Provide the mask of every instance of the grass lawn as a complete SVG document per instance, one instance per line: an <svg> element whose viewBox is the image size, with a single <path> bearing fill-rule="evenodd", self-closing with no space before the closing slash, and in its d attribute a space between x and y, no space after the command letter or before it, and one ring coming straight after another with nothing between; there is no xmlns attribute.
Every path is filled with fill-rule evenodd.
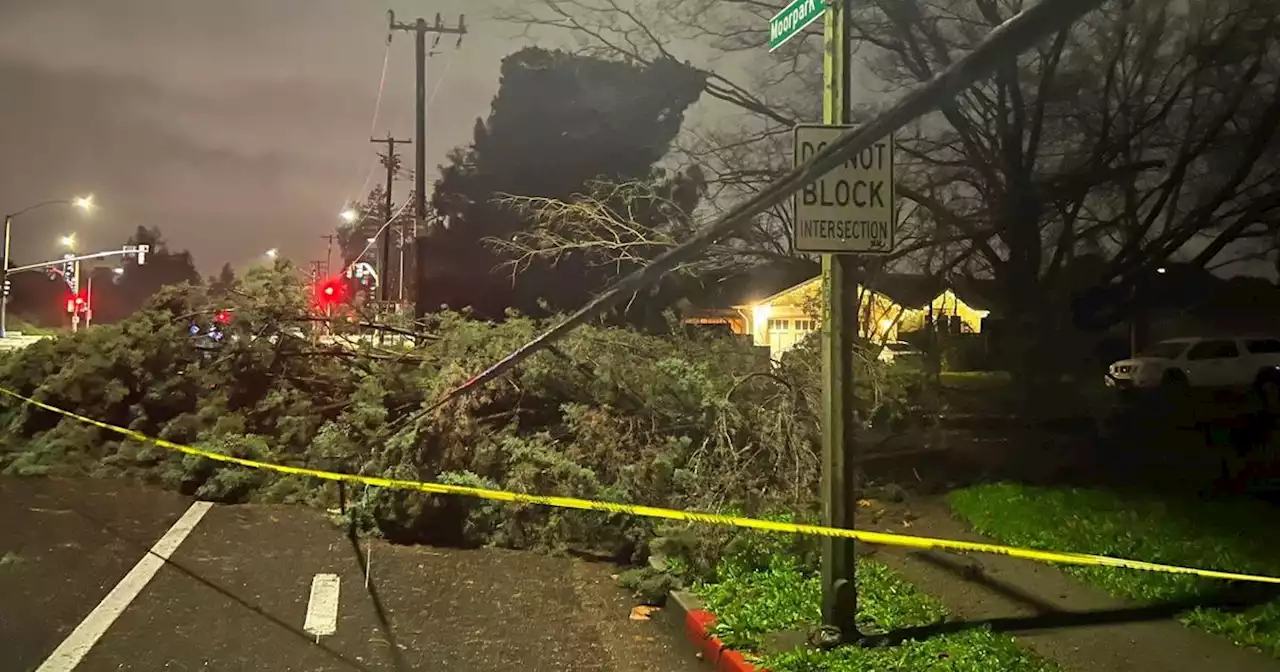
<svg viewBox="0 0 1280 672"><path fill-rule="evenodd" d="M1172 501L1148 495L1115 493L1090 489L1032 487L1013 484L971 486L949 494L951 509L980 533L1009 545L1117 556L1160 563L1276 576L1280 574L1280 541L1275 532L1280 513L1264 503L1247 501ZM1144 572L1111 568L1070 566L1063 570L1116 595L1146 603L1211 597L1225 583L1191 576ZM1180 616L1186 624L1229 637L1237 643L1257 647L1280 658L1280 601L1272 601L1234 613L1200 606Z"/></svg>
<svg viewBox="0 0 1280 672"><path fill-rule="evenodd" d="M940 374L940 380L943 385L951 388L971 390L989 390L1006 388L1012 384L1012 378L1008 372L1000 371L945 371Z"/></svg>
<svg viewBox="0 0 1280 672"><path fill-rule="evenodd" d="M801 629L820 622L821 588L819 578L787 556L775 556L765 569L748 570L722 566L718 582L696 586L695 591L717 617L715 633L727 646L743 652L770 672L860 672L874 670L960 672L1051 672L1056 666L1019 647L1010 636L996 634L987 629L975 629L882 648L840 647L826 652L801 648L786 652L763 653L766 634L770 632ZM882 564L863 560L858 565L859 614L863 629L879 632L936 623L946 615L939 601L920 593Z"/></svg>

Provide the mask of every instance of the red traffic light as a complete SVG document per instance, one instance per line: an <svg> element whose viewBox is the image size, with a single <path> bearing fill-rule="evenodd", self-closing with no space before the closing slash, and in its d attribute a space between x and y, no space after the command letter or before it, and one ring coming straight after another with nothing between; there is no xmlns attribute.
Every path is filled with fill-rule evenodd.
<svg viewBox="0 0 1280 672"><path fill-rule="evenodd" d="M344 301L347 293L345 279L341 277L331 277L320 281L317 285L316 290L316 301L322 307L328 307L334 304Z"/></svg>
<svg viewBox="0 0 1280 672"><path fill-rule="evenodd" d="M84 312L87 308L87 297L82 294L81 295L69 296L66 300L66 312L72 314L78 312Z"/></svg>
<svg viewBox="0 0 1280 672"><path fill-rule="evenodd" d="M217 324L227 324L231 321L232 313L230 310L224 309L215 313L214 319Z"/></svg>

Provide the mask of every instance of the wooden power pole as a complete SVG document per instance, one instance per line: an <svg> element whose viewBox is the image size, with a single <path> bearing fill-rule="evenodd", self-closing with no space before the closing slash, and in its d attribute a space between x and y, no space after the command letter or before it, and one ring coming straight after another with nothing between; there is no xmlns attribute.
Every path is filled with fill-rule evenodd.
<svg viewBox="0 0 1280 672"><path fill-rule="evenodd" d="M434 25L429 25L421 16L412 23L396 22L394 11L388 11L390 29L415 33L416 86L415 171L415 229L426 233L426 73L427 59L426 36L429 32L435 35L433 46L438 45L441 34L454 34L458 36L457 47L461 46L462 40L467 31L465 25L465 15L460 15L458 24L452 27L443 25L440 13L436 14ZM416 259L417 245L416 239L411 248L411 257ZM419 265L415 267L417 275L421 275L423 269Z"/></svg>
<svg viewBox="0 0 1280 672"><path fill-rule="evenodd" d="M391 274L391 248L393 208L393 198L392 194L394 179L400 165L399 157L394 146L398 144L410 144L412 140L396 139L388 132L386 139L371 138L371 142L387 144L387 152L381 156L382 164L387 169L384 208L384 223L381 227L382 249L381 259L378 265L379 281L379 300L384 303L389 300L389 290ZM397 282L403 285L403 277L397 277Z"/></svg>
<svg viewBox="0 0 1280 672"><path fill-rule="evenodd" d="M323 239L327 241L327 247L326 258L324 268L324 273L327 275L332 267L332 259L334 242L337 237L334 233L320 236Z"/></svg>

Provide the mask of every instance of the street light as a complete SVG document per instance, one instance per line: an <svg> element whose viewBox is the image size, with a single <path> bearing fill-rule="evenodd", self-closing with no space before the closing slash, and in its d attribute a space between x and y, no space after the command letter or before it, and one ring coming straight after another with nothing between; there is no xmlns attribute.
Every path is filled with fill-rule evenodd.
<svg viewBox="0 0 1280 672"><path fill-rule="evenodd" d="M273 260L277 258L279 253L277 248L272 248L267 250L265 254L269 258Z"/></svg>
<svg viewBox="0 0 1280 672"><path fill-rule="evenodd" d="M6 279L10 268L11 228L13 219L28 212L44 207L58 204L71 206L78 209L87 214L96 208L92 195L66 199L54 199L38 203L5 215L4 220L3 259L0 263L0 280ZM0 338L4 338L7 333L7 300L0 299Z"/></svg>
<svg viewBox="0 0 1280 672"><path fill-rule="evenodd" d="M60 238L60 244L65 247L69 249L74 249L75 244L76 240L74 232L71 234L65 235Z"/></svg>
<svg viewBox="0 0 1280 672"><path fill-rule="evenodd" d="M359 213L353 209L348 207L341 212L340 215L343 220L348 223L354 223L359 217Z"/></svg>

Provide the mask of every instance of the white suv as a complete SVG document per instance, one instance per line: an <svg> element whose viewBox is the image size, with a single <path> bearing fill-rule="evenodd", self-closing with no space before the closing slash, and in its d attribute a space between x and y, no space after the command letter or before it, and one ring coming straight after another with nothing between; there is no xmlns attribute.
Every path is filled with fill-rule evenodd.
<svg viewBox="0 0 1280 672"><path fill-rule="evenodd" d="M1172 339L1159 342L1130 359L1117 361L1110 366L1106 378L1106 385L1122 389L1167 386L1221 387L1238 387L1253 386L1263 394L1274 394L1280 383L1280 337L1204 337Z"/></svg>

